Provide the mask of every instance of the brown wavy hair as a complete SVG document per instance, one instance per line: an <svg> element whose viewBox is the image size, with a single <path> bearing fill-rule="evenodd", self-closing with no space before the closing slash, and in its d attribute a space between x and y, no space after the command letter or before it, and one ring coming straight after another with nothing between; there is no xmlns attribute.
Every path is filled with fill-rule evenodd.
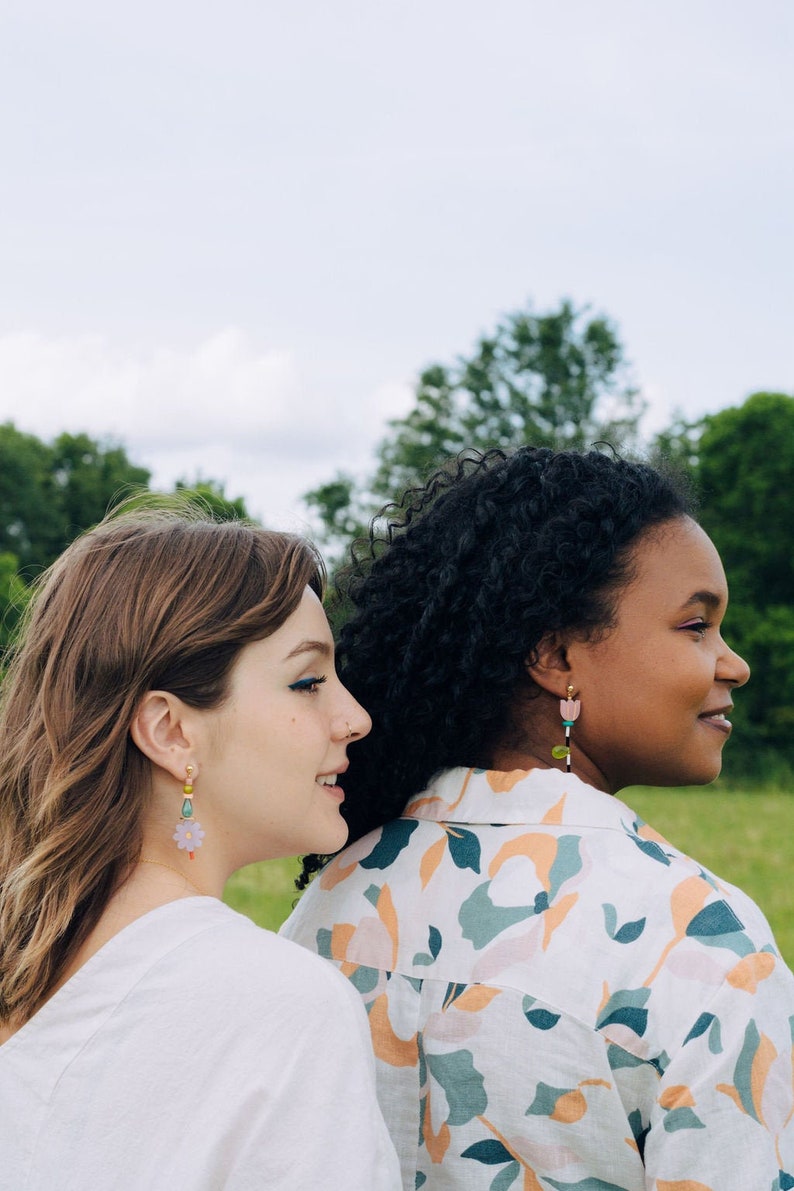
<svg viewBox="0 0 794 1191"><path fill-rule="evenodd" d="M41 579L4 683L0 705L0 1023L22 1023L42 1004L140 855L142 814L150 793L150 764L133 742L128 730L141 697L150 689L168 690L195 708L220 706L228 692L230 670L243 646L274 633L295 610L307 585L322 597L325 578L323 564L312 545L301 537L266 530L246 522L218 522L185 501L138 500L74 542Z"/></svg>

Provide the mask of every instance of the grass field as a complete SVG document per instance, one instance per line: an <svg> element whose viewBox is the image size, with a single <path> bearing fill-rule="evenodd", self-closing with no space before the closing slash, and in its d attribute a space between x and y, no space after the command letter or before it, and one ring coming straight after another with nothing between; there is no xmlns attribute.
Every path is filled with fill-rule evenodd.
<svg viewBox="0 0 794 1191"><path fill-rule="evenodd" d="M794 967L794 795L775 790L753 793L746 790L733 790L718 786L674 790L634 789L622 792L621 798L666 838L722 878L744 889L759 905L772 925L779 946L788 964ZM293 883L299 865L295 860L278 860L250 866L234 876L227 886L226 901L261 925L275 931L286 918L298 895Z"/></svg>

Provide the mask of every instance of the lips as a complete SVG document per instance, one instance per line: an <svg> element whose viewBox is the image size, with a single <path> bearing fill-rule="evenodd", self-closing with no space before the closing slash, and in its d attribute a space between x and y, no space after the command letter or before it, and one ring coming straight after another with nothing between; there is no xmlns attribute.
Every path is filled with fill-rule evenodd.
<svg viewBox="0 0 794 1191"><path fill-rule="evenodd" d="M325 792L340 803L344 801L344 792L341 786L338 785L338 772L331 774L319 775L315 780L316 784L320 786Z"/></svg>
<svg viewBox="0 0 794 1191"><path fill-rule="evenodd" d="M698 717L703 723L727 736L732 731L732 724L726 717L726 712L732 710L732 706L726 708L704 713Z"/></svg>

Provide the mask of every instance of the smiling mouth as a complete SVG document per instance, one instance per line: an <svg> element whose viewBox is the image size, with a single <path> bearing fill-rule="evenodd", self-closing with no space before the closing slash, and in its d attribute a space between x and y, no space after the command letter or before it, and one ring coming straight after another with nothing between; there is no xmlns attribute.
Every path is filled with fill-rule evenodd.
<svg viewBox="0 0 794 1191"><path fill-rule="evenodd" d="M725 735L729 735L732 729L732 725L723 712L714 712L716 713L704 714L698 717L702 722Z"/></svg>
<svg viewBox="0 0 794 1191"><path fill-rule="evenodd" d="M338 784L338 774L330 774L326 775L319 775L314 782L330 795L340 802L344 801L344 791Z"/></svg>

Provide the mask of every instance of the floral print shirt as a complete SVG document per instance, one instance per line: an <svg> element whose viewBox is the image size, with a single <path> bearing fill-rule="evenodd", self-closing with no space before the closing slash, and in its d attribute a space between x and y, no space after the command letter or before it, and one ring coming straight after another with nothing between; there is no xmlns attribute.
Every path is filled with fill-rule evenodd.
<svg viewBox="0 0 794 1191"><path fill-rule="evenodd" d="M500 773L458 769L445 772L394 821L341 852L315 880L282 931L335 963L357 988L367 1009L378 1069L378 1097L400 1157L405 1191L463 1188L515 1191L786 1191L794 1187L794 978L779 955L766 920L752 901L664 841L621 802L557 771Z"/></svg>

